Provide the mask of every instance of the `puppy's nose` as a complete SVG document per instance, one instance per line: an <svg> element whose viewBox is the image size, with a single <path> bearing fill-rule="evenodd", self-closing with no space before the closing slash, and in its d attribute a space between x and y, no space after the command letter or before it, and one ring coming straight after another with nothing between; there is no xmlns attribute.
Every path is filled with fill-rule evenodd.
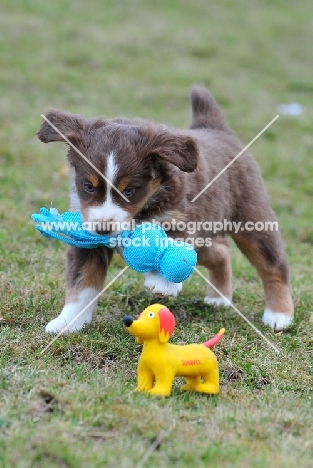
<svg viewBox="0 0 313 468"><path fill-rule="evenodd" d="M107 230L97 229L97 234L103 235L107 235L112 234L112 231L111 230Z"/></svg>
<svg viewBox="0 0 313 468"><path fill-rule="evenodd" d="M113 234L116 229L115 224L116 224L114 220L112 219L97 219L94 224L96 233L102 235L106 235Z"/></svg>
<svg viewBox="0 0 313 468"><path fill-rule="evenodd" d="M126 316L123 318L123 322L126 327L130 327L131 326L133 322L133 318L130 316Z"/></svg>

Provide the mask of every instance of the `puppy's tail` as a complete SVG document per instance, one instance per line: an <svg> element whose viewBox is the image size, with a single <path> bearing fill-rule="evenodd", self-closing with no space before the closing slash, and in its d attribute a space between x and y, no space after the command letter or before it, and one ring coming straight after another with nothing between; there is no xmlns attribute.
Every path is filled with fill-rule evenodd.
<svg viewBox="0 0 313 468"><path fill-rule="evenodd" d="M217 344L222 338L223 337L225 332L225 328L222 328L214 337L207 341L202 344L208 348L211 348Z"/></svg>
<svg viewBox="0 0 313 468"><path fill-rule="evenodd" d="M221 130L230 133L232 133L225 119L222 111L208 89L201 85L196 85L192 86L190 97L191 97L192 113L192 122L190 128L193 129L212 129Z"/></svg>

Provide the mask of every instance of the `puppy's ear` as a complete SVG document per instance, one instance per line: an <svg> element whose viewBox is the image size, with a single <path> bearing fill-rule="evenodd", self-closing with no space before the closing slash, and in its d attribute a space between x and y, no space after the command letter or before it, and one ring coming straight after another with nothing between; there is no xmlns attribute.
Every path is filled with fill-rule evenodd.
<svg viewBox="0 0 313 468"><path fill-rule="evenodd" d="M38 137L42 142L47 143L57 141L61 141L66 142L65 137L74 144L80 140L83 127L82 117L81 116L68 113L55 109L50 109L44 114L45 118L43 121L39 130L37 133Z"/></svg>
<svg viewBox="0 0 313 468"><path fill-rule="evenodd" d="M173 133L169 131L162 131L155 134L150 148L149 155L152 159L159 158L178 167L181 171L188 172L192 172L196 169L198 160L198 150L196 142L193 138L187 135Z"/></svg>

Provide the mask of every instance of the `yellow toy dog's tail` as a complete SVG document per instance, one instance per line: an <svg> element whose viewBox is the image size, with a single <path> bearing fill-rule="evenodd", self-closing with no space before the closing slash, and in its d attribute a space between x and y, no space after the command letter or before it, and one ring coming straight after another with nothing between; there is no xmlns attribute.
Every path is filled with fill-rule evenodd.
<svg viewBox="0 0 313 468"><path fill-rule="evenodd" d="M217 344L222 338L223 337L225 332L225 328L222 328L214 337L207 341L202 344L208 348L211 348Z"/></svg>

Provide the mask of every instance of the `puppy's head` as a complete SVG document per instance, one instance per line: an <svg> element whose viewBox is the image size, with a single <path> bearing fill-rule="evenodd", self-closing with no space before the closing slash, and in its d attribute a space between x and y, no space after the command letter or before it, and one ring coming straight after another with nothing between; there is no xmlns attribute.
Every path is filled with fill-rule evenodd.
<svg viewBox="0 0 313 468"><path fill-rule="evenodd" d="M84 220L96 226L101 225L105 228L95 229L99 232L115 232L123 222L128 222L149 207L159 209L165 199L171 209L170 178L177 179L179 171L190 172L196 170L198 153L196 142L189 136L143 120L114 119L109 121L103 118L90 119L56 110L50 110L45 114L45 118L37 134L40 140L46 143L56 141L66 142L69 146L67 157L72 169L73 182L71 195L73 208L82 212Z"/></svg>
<svg viewBox="0 0 313 468"><path fill-rule="evenodd" d="M175 317L166 307L160 304L153 304L145 309L139 316L137 320L134 320L128 316L124 317L124 323L131 334L136 337L138 343L142 344L144 341L151 340L157 340L161 343L165 343L168 342L175 328Z"/></svg>

